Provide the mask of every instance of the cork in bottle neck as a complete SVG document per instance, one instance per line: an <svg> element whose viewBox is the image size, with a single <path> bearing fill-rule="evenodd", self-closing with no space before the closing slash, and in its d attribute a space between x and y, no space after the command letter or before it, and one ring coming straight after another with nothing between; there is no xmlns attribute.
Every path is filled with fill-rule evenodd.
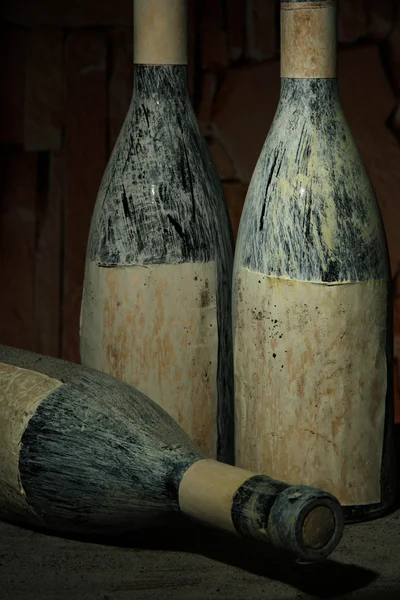
<svg viewBox="0 0 400 600"><path fill-rule="evenodd" d="M186 0L134 0L133 9L134 22L133 26L134 38L134 48L133 55L135 64L146 65L187 65L187 11Z"/></svg>
<svg viewBox="0 0 400 600"><path fill-rule="evenodd" d="M323 0L317 1L303 0L297 1L287 0L281 2L281 78L324 78L333 79L337 77L337 1Z"/></svg>

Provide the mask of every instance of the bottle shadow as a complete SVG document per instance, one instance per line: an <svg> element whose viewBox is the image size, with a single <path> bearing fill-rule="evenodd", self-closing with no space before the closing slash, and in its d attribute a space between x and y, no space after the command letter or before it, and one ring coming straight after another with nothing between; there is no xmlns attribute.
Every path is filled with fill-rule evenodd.
<svg viewBox="0 0 400 600"><path fill-rule="evenodd" d="M301 563L288 554L273 547L253 540L249 540L211 531L201 529L191 522L173 550L194 552L221 563L233 566L252 574L290 585L300 591L311 595L317 598L333 598L339 595L351 593L367 586L378 578L378 573L355 565L347 565L330 558L314 563ZM155 549L151 541L148 539L139 547ZM160 549L160 542L155 544ZM136 549L139 541L136 540ZM161 549L167 549L167 545Z"/></svg>
<svg viewBox="0 0 400 600"><path fill-rule="evenodd" d="M395 457L395 480L397 484L396 489L396 495L395 500L392 511L393 512L400 509L400 422L394 426L394 435Z"/></svg>
<svg viewBox="0 0 400 600"><path fill-rule="evenodd" d="M160 528L133 535L129 538L113 536L85 536L69 534L56 535L60 538L93 544L99 544L127 549L138 552L148 550L158 552L181 552L200 555L218 562L238 568L249 573L292 586L301 592L309 594L315 598L327 599L349 594L366 587L378 578L379 574L374 571L355 565L348 565L329 558L315 563L300 563L290 555L273 547L254 540L243 539L230 534L206 528L177 515L169 520L168 524ZM48 536L54 535L37 527L30 527L29 529ZM160 576L160 587L162 587L162 576Z"/></svg>

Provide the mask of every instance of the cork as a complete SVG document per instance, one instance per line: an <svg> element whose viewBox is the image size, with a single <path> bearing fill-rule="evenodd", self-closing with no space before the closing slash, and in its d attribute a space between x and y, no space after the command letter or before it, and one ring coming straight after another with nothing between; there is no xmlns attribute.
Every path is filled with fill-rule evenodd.
<svg viewBox="0 0 400 600"><path fill-rule="evenodd" d="M134 63L145 65L187 65L187 13L186 0L134 0Z"/></svg>
<svg viewBox="0 0 400 600"><path fill-rule="evenodd" d="M323 2L285 2L281 4L281 78L337 78L337 3L328 1Z"/></svg>

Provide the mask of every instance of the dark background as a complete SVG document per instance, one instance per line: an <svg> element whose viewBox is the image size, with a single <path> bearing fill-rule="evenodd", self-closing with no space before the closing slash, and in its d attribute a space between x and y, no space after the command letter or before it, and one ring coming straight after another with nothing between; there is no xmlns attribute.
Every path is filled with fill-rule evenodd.
<svg viewBox="0 0 400 600"><path fill-rule="evenodd" d="M0 277L0 342L79 362L78 327L86 243L92 211L102 174L131 99L133 77L132 56L132 0L3 0L0 16L0 66L1 84L0 107ZM279 95L279 2L264 0L189 0L189 89L196 113L222 180L235 234L248 184L275 111ZM395 354L400 357L400 289L396 277L400 264L400 19L399 0L339 0L339 83L344 110L373 182L383 214L390 249L395 288ZM397 419L400 423L400 404L397 398ZM399 378L396 367L395 379L397 391Z"/></svg>

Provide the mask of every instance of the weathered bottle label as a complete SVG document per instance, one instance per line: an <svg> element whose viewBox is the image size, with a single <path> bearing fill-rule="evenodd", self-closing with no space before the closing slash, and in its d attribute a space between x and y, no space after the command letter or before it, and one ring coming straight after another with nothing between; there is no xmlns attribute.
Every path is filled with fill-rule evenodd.
<svg viewBox="0 0 400 600"><path fill-rule="evenodd" d="M296 484L310 485L332 492L343 505L360 505L381 502L380 480L384 433L385 403L387 385L386 324L387 281L372 281L328 284L271 277L242 268L236 275L235 354L236 465L254 471L267 473L272 477Z"/></svg>
<svg viewBox="0 0 400 600"><path fill-rule="evenodd" d="M114 376L135 387L155 401L172 416L207 457L215 459L217 448L217 397L218 334L216 294L217 282L217 263L192 263L104 268L91 261L87 264L82 307L81 330L81 355L83 364Z"/></svg>
<svg viewBox="0 0 400 600"><path fill-rule="evenodd" d="M140 0L134 0L134 60L135 64L156 65L182 65L187 64L187 29L186 0Z"/></svg>
<svg viewBox="0 0 400 600"><path fill-rule="evenodd" d="M62 385L61 381L51 378L44 374L0 362L0 503L6 512L10 506L14 512L16 506L26 512L26 506L25 493L20 482L19 471L19 455L21 440L29 421L42 401L52 392Z"/></svg>
<svg viewBox="0 0 400 600"><path fill-rule="evenodd" d="M336 2L323 1L325 2L286 2L281 4L281 78L336 78L337 74L337 11Z"/></svg>

